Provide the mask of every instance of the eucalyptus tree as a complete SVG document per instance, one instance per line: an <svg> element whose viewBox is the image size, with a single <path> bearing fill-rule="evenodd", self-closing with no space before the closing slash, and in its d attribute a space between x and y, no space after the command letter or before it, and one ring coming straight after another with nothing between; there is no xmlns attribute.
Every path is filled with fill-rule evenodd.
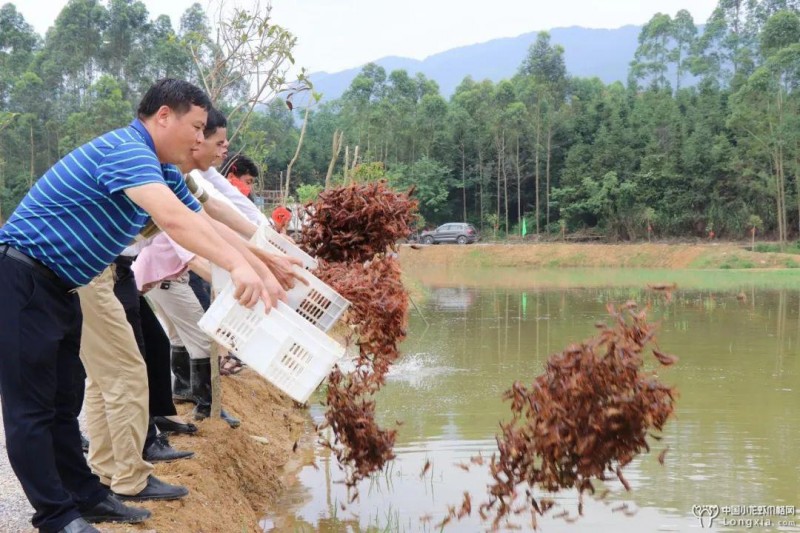
<svg viewBox="0 0 800 533"><path fill-rule="evenodd" d="M697 58L694 64L694 73L717 79L721 85L730 85L735 89L744 81L754 68L755 41L756 37L753 16L759 6L759 0L719 0L718 4L707 21L703 33L698 40L696 52Z"/></svg>
<svg viewBox="0 0 800 533"><path fill-rule="evenodd" d="M562 46L551 44L549 32L539 32L535 41L529 49L514 79L520 100L525 106L531 125L530 139L531 143L530 151L533 155L533 161L536 231L539 235L541 218L540 183L543 172L545 180L545 224L550 225L550 213L551 169L554 133L561 119L559 115L567 96L569 82L564 59L564 50ZM519 181L519 158L517 158L518 179ZM545 162L542 166L542 155Z"/></svg>
<svg viewBox="0 0 800 533"><path fill-rule="evenodd" d="M467 168L472 168L474 184L477 185L476 203L477 219L482 229L488 213L491 200L488 186L493 167L491 154L493 149L492 133L489 126L495 112L493 98L495 88L491 81L485 80L479 83L467 77L460 83L451 99L450 107L454 108L464 115L463 122L464 126L458 144L463 151L462 158L462 166L465 176ZM463 199L466 203L466 193Z"/></svg>
<svg viewBox="0 0 800 533"><path fill-rule="evenodd" d="M638 86L639 81L645 81L645 87L658 90L670 87L667 77L671 53L670 43L674 36L674 27L672 19L668 14L656 13L641 30L638 39L638 46L635 53L634 58L630 64L630 78L629 83L633 86Z"/></svg>
<svg viewBox="0 0 800 533"><path fill-rule="evenodd" d="M800 141L800 109L797 88L800 83L800 18L794 11L782 11L773 15L765 24L760 41L760 52L765 61L747 80L734 96L734 109L730 120L732 126L742 132L742 148L753 154L752 160L768 168L773 178L778 238L781 243L786 241L788 233L787 204L787 174L798 174L798 145ZM798 221L800 221L800 195L798 195Z"/></svg>
<svg viewBox="0 0 800 533"><path fill-rule="evenodd" d="M342 117L345 122L342 127L348 142L361 146L367 159L383 161L385 144L384 140L386 124L381 124L378 118L381 113L381 104L385 96L387 75L384 68L373 63L369 63L363 67L353 80L341 98Z"/></svg>
<svg viewBox="0 0 800 533"><path fill-rule="evenodd" d="M9 3L0 7L0 104L7 103L10 89L13 85L15 80L27 70L33 61L35 52L41 45L40 39L32 27L16 9L14 5Z"/></svg>
<svg viewBox="0 0 800 533"><path fill-rule="evenodd" d="M43 60L48 62L50 79L44 78L48 86L52 87L62 106L66 103L68 108L76 109L82 106L90 88L102 73L102 53L109 16L107 9L99 0L70 0L57 16L53 27L48 30L43 51Z"/></svg>
<svg viewBox="0 0 800 533"><path fill-rule="evenodd" d="M674 42L674 46L669 54L669 61L675 65L676 82L675 87L676 91L681 90L681 81L683 75L690 71L692 60L692 52L696 47L696 40L698 31L692 16L686 9L679 11L672 20L671 35Z"/></svg>

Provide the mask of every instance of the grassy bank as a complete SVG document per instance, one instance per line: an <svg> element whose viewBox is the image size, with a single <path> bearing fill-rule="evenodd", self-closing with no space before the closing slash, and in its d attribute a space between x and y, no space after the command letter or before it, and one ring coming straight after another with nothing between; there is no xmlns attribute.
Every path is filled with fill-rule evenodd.
<svg viewBox="0 0 800 533"><path fill-rule="evenodd" d="M451 265L485 267L526 267L540 269L579 268L639 268L662 269L787 269L800 268L800 257L790 253L750 251L745 245L734 243L690 244L584 244L543 243L539 244L482 244L463 246L449 245L422 246L417 249L406 246L401 247L400 255L404 268L412 269L417 266Z"/></svg>

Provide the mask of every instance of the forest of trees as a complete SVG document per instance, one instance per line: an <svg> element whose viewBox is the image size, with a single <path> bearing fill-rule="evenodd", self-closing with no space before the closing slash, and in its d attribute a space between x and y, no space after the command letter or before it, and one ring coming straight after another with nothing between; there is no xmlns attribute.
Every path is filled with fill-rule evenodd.
<svg viewBox="0 0 800 533"><path fill-rule="evenodd" d="M367 64L340 99L311 105L298 158L292 163L304 123L305 102L288 109L285 92L270 103L256 105L231 146L255 157L265 170L262 189L282 189L287 169L291 165L290 194L304 200L325 185L336 140L340 145L330 181L384 177L397 187L416 186L425 225L464 220L500 236L518 233L524 216L529 235L584 231L616 240L667 237L717 236L734 239L748 236L753 228L782 242L800 235L800 0L723 0L700 28L687 11L656 15L643 27L626 84L571 77L565 68L563 49L541 32L514 77L496 83L465 78L448 101L434 80ZM129 122L142 91L155 79L172 75L209 85L196 54L198 43L214 24L198 3L185 12L176 29L166 15L152 20L142 2L131 0L70 0L45 36L37 35L11 3L0 7L0 220L7 216L34 180L62 155L98 134ZM223 109L235 110L249 87L240 80L215 96ZM282 52L288 56L295 41L287 38ZM237 63L225 66L231 71L244 67Z"/></svg>

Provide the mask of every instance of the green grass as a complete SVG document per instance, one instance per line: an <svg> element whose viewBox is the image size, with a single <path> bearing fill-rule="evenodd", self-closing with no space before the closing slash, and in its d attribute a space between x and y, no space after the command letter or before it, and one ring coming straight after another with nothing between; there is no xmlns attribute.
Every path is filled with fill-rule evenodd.
<svg viewBox="0 0 800 533"><path fill-rule="evenodd" d="M779 244L775 243L756 243L754 250L755 252L768 253L773 253L777 252L782 253L796 254L800 255L800 241L794 241L796 242L787 243L782 251Z"/></svg>
<svg viewBox="0 0 800 533"><path fill-rule="evenodd" d="M723 261L717 268L728 270L735 269L750 269L756 267L755 263L749 260L734 255L726 258Z"/></svg>
<svg viewBox="0 0 800 533"><path fill-rule="evenodd" d="M691 268L702 269L721 269L728 270L751 269L760 266L748 258L744 258L735 254L722 257L711 255L702 255L691 263Z"/></svg>
<svg viewBox="0 0 800 533"><path fill-rule="evenodd" d="M488 259L485 252L482 248L474 247L468 252L468 259L478 264L482 264L486 263L487 259Z"/></svg>
<svg viewBox="0 0 800 533"><path fill-rule="evenodd" d="M741 290L752 288L777 289L783 288L800 290L800 276L793 268L775 269L735 268L734 264L741 266L744 262L729 263L729 268L723 270L706 268L685 269L603 268L553 268L533 269L525 267L495 267L477 268L473 266L451 267L448 272L458 285L488 288L495 286L514 286L522 289L623 287L642 288L650 284L677 283L680 289Z"/></svg>

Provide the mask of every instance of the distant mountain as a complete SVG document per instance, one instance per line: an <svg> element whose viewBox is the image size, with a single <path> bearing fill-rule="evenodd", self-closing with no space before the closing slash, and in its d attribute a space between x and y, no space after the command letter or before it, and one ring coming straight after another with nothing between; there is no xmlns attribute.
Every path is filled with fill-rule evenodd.
<svg viewBox="0 0 800 533"><path fill-rule="evenodd" d="M504 38L453 49L433 55L421 61L413 59L391 56L374 61L389 73L394 70L405 69L412 75L421 72L428 78L437 81L444 96L449 97L467 74L477 81L488 79L494 82L509 78L516 73L530 46L536 39L538 31L528 33L512 38ZM638 45L638 36L642 27L629 25L616 29L591 29L579 27L557 28L550 31L552 43L564 46L566 67L570 75L581 77L597 77L606 83L626 80L629 66ZM317 72L310 75L316 91L322 93L326 101L340 97L360 71L360 67L335 73Z"/></svg>

